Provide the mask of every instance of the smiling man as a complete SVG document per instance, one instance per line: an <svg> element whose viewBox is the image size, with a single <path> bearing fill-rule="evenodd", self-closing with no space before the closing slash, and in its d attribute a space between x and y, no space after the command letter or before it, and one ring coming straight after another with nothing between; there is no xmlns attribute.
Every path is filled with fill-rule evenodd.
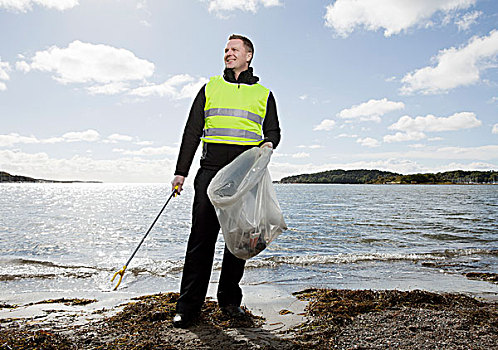
<svg viewBox="0 0 498 350"><path fill-rule="evenodd" d="M188 242L176 314L173 321L175 327L188 328L199 313L206 295L211 274L216 242L220 227L215 211L207 195L207 186L219 170L245 151L255 146L276 148L280 140L280 130L275 101L272 93L265 87L258 83L259 78L253 75L253 70L250 65L254 55L254 46L248 38L240 35L231 35L225 48L224 61L225 65L224 76L213 76L208 83L201 88L192 105L184 131L172 186L181 191L197 148L202 139L202 155L199 169L194 181L195 192L193 205L191 230ZM244 271L245 261L234 256L225 246L217 294L218 302L223 313L232 318L244 316L244 312L240 307L242 299L242 291L239 285Z"/></svg>

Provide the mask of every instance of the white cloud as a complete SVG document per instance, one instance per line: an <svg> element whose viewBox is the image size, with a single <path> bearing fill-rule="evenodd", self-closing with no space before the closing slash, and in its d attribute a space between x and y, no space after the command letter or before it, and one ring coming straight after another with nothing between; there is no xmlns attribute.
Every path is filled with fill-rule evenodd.
<svg viewBox="0 0 498 350"><path fill-rule="evenodd" d="M469 29L471 25L477 22L477 18L482 15L482 11L474 11L464 14L462 17L455 20L455 24L457 25L459 30L465 30Z"/></svg>
<svg viewBox="0 0 498 350"><path fill-rule="evenodd" d="M90 129L82 132L68 132L64 134L60 137L55 137L44 139L39 139L34 136L23 136L16 133L12 133L7 135L0 135L0 147L12 146L16 144L47 144L65 142L91 142L98 141L101 135L95 130Z"/></svg>
<svg viewBox="0 0 498 350"><path fill-rule="evenodd" d="M168 146L163 146L161 147L146 147L136 151L120 149L113 149L113 152L120 153L126 155L144 156L167 155L173 155L177 154L178 150L177 148Z"/></svg>
<svg viewBox="0 0 498 350"><path fill-rule="evenodd" d="M138 141L134 143L137 145L145 146L149 146L153 144L153 142L151 141Z"/></svg>
<svg viewBox="0 0 498 350"><path fill-rule="evenodd" d="M498 123L496 124L494 124L492 128L492 133L494 134L498 134Z"/></svg>
<svg viewBox="0 0 498 350"><path fill-rule="evenodd" d="M395 123L388 127L391 130L398 130L408 132L429 132L452 131L463 129L472 128L480 126L482 122L476 118L475 114L471 112L459 112L461 113L456 113L448 117L436 117L433 115L428 115L424 117L420 116L413 118L409 116L403 116Z"/></svg>
<svg viewBox="0 0 498 350"><path fill-rule="evenodd" d="M283 4L278 0L209 0L208 11L218 13L237 10L247 11L251 12L256 13L260 6L269 7L276 6L280 6Z"/></svg>
<svg viewBox="0 0 498 350"><path fill-rule="evenodd" d="M310 156L310 154L305 152L302 152L298 153L292 154L292 158L298 158L296 159L305 158L309 158Z"/></svg>
<svg viewBox="0 0 498 350"><path fill-rule="evenodd" d="M110 135L107 138L107 140L113 143L118 142L129 142L133 141L133 137L132 137L128 135L124 135L115 133Z"/></svg>
<svg viewBox="0 0 498 350"><path fill-rule="evenodd" d="M25 61L20 61L16 62L16 69L25 73L28 73L31 69L30 65Z"/></svg>
<svg viewBox="0 0 498 350"><path fill-rule="evenodd" d="M468 159L474 161L484 161L498 159L498 145L483 145L485 146L471 147L445 147L433 148L421 150L401 151L369 153L357 154L358 157L381 159L390 158L413 159L436 159L440 160L457 159Z"/></svg>
<svg viewBox="0 0 498 350"><path fill-rule="evenodd" d="M417 149L421 149L426 148L426 145L424 144L414 144L407 146L413 148Z"/></svg>
<svg viewBox="0 0 498 350"><path fill-rule="evenodd" d="M146 60L138 58L130 51L106 45L85 43L78 41L74 41L65 48L52 47L47 50L38 52L34 55L30 64L23 60L16 63L16 69L23 71L38 70L54 73L53 78L64 84L73 83L87 84L86 90L93 95L100 94L113 95L127 92L132 95L143 97L152 96L170 97L174 99L193 98L204 84L209 80L202 77L196 79L187 74L175 75L162 84L145 83L145 79L152 75L154 71L154 64ZM139 81L146 85L130 88L130 81Z"/></svg>
<svg viewBox="0 0 498 350"><path fill-rule="evenodd" d="M192 98L196 95L201 87L208 82L208 79L202 77L197 79L187 74L183 74L179 75L175 75L162 84L149 84L149 85L136 88L130 91L130 94L143 97L151 96L170 97L175 99Z"/></svg>
<svg viewBox="0 0 498 350"><path fill-rule="evenodd" d="M10 78L8 74L9 71L11 70L10 65L8 62L2 62L0 56L0 80L9 80Z"/></svg>
<svg viewBox="0 0 498 350"><path fill-rule="evenodd" d="M6 81L10 79L9 73L11 69L10 64L7 62L2 62L0 56L0 91L5 91L7 88L6 84L2 81Z"/></svg>
<svg viewBox="0 0 498 350"><path fill-rule="evenodd" d="M195 79L182 87L178 94L174 97L177 99L190 98L194 98L199 91L201 87L209 81L209 79L201 77L196 80Z"/></svg>
<svg viewBox="0 0 498 350"><path fill-rule="evenodd" d="M319 131L321 130L325 131L329 131L333 129L335 127L336 123L334 120L326 119L324 119L319 125L315 126L313 130L315 131Z"/></svg>
<svg viewBox="0 0 498 350"><path fill-rule="evenodd" d="M457 169L466 171L481 170L481 171L494 170L498 169L498 165L489 163L481 162L473 162L465 164L466 163L457 163L453 162L446 165L439 166L439 167L431 172L435 172L433 173L439 172L452 171Z"/></svg>
<svg viewBox="0 0 498 350"><path fill-rule="evenodd" d="M436 67L428 66L407 74L403 77L402 81L404 84L400 90L401 94L411 94L418 92L425 94L430 94L443 93L460 86L465 86L478 83L481 79L481 73L491 66L492 68L498 54L498 30L492 30L488 36L471 38L466 46L458 48L453 47L449 49L441 50L433 60L437 62Z"/></svg>
<svg viewBox="0 0 498 350"><path fill-rule="evenodd" d="M306 94L304 94L300 96L299 97L300 100L304 100L308 99L308 95Z"/></svg>
<svg viewBox="0 0 498 350"><path fill-rule="evenodd" d="M147 9L148 5L147 7L147 0L138 0L137 3L136 8L140 10L141 9Z"/></svg>
<svg viewBox="0 0 498 350"><path fill-rule="evenodd" d="M438 149L437 152L445 154L448 159L474 159L485 160L498 159L498 145L485 145L487 146L471 147L443 147Z"/></svg>
<svg viewBox="0 0 498 350"><path fill-rule="evenodd" d="M62 135L62 138L68 142L76 142L81 141L92 142L96 141L100 138L100 134L95 130L90 129L82 132L69 132Z"/></svg>
<svg viewBox="0 0 498 350"><path fill-rule="evenodd" d="M380 142L379 141L375 139L370 137L365 137L367 138L359 138L355 141L363 146L367 147L372 148L380 146Z"/></svg>
<svg viewBox="0 0 498 350"><path fill-rule="evenodd" d="M18 174L40 178L59 180L82 180L86 181L95 180L107 182L168 182L171 178L174 171L175 160L166 158L160 159L142 159L137 157L113 159L97 160L87 156L74 156L70 158L65 158L59 159L50 157L48 154L42 152L33 154L8 150L0 150L0 169L13 174Z"/></svg>
<svg viewBox="0 0 498 350"><path fill-rule="evenodd" d="M350 134L342 133L335 137L338 138L356 138L359 136L355 134Z"/></svg>
<svg viewBox="0 0 498 350"><path fill-rule="evenodd" d="M415 141L420 140L425 138L426 136L424 133L415 131L416 132L397 132L396 134L392 135L386 135L383 137L383 141L387 143L398 142L411 141Z"/></svg>
<svg viewBox="0 0 498 350"><path fill-rule="evenodd" d="M383 98L382 100L377 100L372 99L359 105L355 105L348 109L344 109L338 113L338 117L345 119L354 119L358 118L363 121L374 121L379 122L381 121L380 117L387 113L397 110L404 109L405 105L401 102L388 101L387 98Z"/></svg>
<svg viewBox="0 0 498 350"><path fill-rule="evenodd" d="M327 6L325 18L325 25L334 29L337 34L343 37L347 37L350 34L358 27L363 27L367 30L376 31L383 28L385 38L417 26L426 26L431 25L430 19L438 12L447 13L457 10L465 9L475 4L476 0L380 0L376 1L366 0L337 0L335 3Z"/></svg>
<svg viewBox="0 0 498 350"><path fill-rule="evenodd" d="M54 73L53 78L64 84L71 83L95 83L100 84L121 83L134 80L143 80L147 77L151 76L154 70L154 64L146 60L136 57L132 52L125 49L121 49L106 45L86 43L76 40L71 43L65 48L61 48L53 46L44 51L38 51L32 58L32 63L28 66L32 70L37 70ZM109 86L107 87L100 87L101 91L109 91ZM24 66L24 70L26 70L25 64L20 61L20 67ZM100 92L98 89L94 89L94 93Z"/></svg>
<svg viewBox="0 0 498 350"><path fill-rule="evenodd" d="M11 11L22 12L26 13L27 11L31 11L34 4L45 7L51 9L55 9L61 11L73 8L79 4L79 0L0 0L0 8L4 8Z"/></svg>
<svg viewBox="0 0 498 350"><path fill-rule="evenodd" d="M316 144L312 144L314 145L302 145L296 146L299 148L317 149L324 148L324 146Z"/></svg>
<svg viewBox="0 0 498 350"><path fill-rule="evenodd" d="M387 135L383 137L384 142L390 143L394 142L415 141L426 138L425 132L430 132L453 131L464 129L478 127L483 123L476 118L475 114L471 112L460 112L447 117L436 117L433 115L428 115L424 117L420 116L413 118L409 116L403 116L395 123L388 127L391 130L398 130L402 131L392 135Z"/></svg>
<svg viewBox="0 0 498 350"><path fill-rule="evenodd" d="M12 146L19 143L29 144L30 143L39 143L39 141L36 137L32 136L23 136L16 133L10 133L12 134L4 135L0 135L0 147Z"/></svg>

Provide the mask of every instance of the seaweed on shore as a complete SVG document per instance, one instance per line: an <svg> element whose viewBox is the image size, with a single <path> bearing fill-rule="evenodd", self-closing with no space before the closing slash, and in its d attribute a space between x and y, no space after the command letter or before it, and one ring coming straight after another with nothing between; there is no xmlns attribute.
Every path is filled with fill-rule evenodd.
<svg viewBox="0 0 498 350"><path fill-rule="evenodd" d="M125 305L122 310L113 316L79 325L55 321L26 320L26 322L6 321L0 324L0 349L226 349L332 349L349 349L357 345L361 348L387 348L410 349L421 348L458 349L488 349L498 342L498 304L494 302L483 302L461 294L443 294L421 291L308 289L294 294L298 299L309 302L306 308L308 321L286 332L285 339L258 328L263 324L263 318L252 314L246 309L246 317L236 320L230 320L222 314L217 303L212 300L207 300L196 322L189 330L174 329L171 323L179 293L164 293L140 297ZM240 335L250 333L252 337L250 343ZM280 314L289 312L284 309Z"/></svg>
<svg viewBox="0 0 498 350"><path fill-rule="evenodd" d="M177 349L182 348L182 344L177 344L182 338L175 339L167 334L173 330L171 321L175 313L175 308L179 293L161 293L136 298L115 315L96 322L79 327L68 327L64 329L57 329L52 325L48 331L46 325L41 329L36 325L24 324L22 328L12 324L8 327L0 325L0 349L78 349L82 348L91 349ZM246 309L246 316L235 320L228 318L221 313L217 303L207 299L193 328L201 324L208 327L213 331L231 328L253 328L261 326L264 319L259 316L255 316ZM62 299L47 300L37 303L63 303L84 304L94 301L83 299Z"/></svg>
<svg viewBox="0 0 498 350"><path fill-rule="evenodd" d="M179 294L177 293L161 293L153 295L144 296L133 299L140 302L131 302L119 313L108 320L110 324L118 323L121 327L123 323L136 324L142 322L171 321L176 311L176 304ZM260 326L263 321L262 317L254 315L245 308L246 316L238 319L230 319L223 315L217 303L208 298L204 304L198 319L204 323L209 323L214 327L220 329L232 327L237 328L237 327L252 328Z"/></svg>
<svg viewBox="0 0 498 350"><path fill-rule="evenodd" d="M100 339L104 336L105 341L99 340L94 337L88 338L85 342L91 342L99 346L99 349L148 349L157 348L166 349L181 348L174 339L168 339L165 333L173 329L172 320L176 312L176 303L179 293L161 293L159 294L151 295L134 298L135 301L128 303L121 312L105 320L100 331ZM194 324L193 328L200 324L206 325L214 331L230 328L253 328L258 327L264 322L262 317L252 315L247 309L246 316L238 319L230 319L222 314L217 303L211 300L206 300L198 318Z"/></svg>
<svg viewBox="0 0 498 350"><path fill-rule="evenodd" d="M85 305L96 302L98 301L95 299L73 298L60 298L58 299L50 299L44 300L34 303L29 304L27 305L44 304L56 304L58 303L63 304L68 306Z"/></svg>
<svg viewBox="0 0 498 350"><path fill-rule="evenodd" d="M39 329L34 330L32 329L18 329L14 328L2 329L0 326L0 349L33 349L56 350L62 350L75 349L74 343L66 337L57 333Z"/></svg>
<svg viewBox="0 0 498 350"><path fill-rule="evenodd" d="M362 314L407 308L438 310L451 309L460 311L476 325L486 321L491 327L498 328L498 313L495 306L493 311L481 306L488 306L473 298L460 294L433 293L419 290L409 291L385 290L380 291L364 290L311 289L310 289L293 293L298 299L309 302L306 308L306 313L310 317L309 321L298 326L293 330L296 334L294 341L305 348L309 346L319 349L329 349L333 346L334 338L344 327L352 322L356 316Z"/></svg>
<svg viewBox="0 0 498 350"><path fill-rule="evenodd" d="M498 273L494 273L476 272L469 272L464 275L469 279L478 280L491 282L494 283L498 283Z"/></svg>

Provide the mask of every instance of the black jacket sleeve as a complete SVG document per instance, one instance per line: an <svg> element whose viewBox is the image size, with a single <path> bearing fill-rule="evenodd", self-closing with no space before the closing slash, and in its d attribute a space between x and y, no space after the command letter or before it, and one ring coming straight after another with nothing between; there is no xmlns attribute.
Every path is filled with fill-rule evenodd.
<svg viewBox="0 0 498 350"><path fill-rule="evenodd" d="M194 100L186 123L183 135L178 158L176 166L175 175L188 176L189 170L199 144L204 128L204 108L206 100L205 93L205 84L200 90Z"/></svg>
<svg viewBox="0 0 498 350"><path fill-rule="evenodd" d="M263 123L263 130L264 140L260 144L260 145L264 143L269 141L273 143L273 147L276 148L280 141L281 135L281 131L279 126L279 122L277 113L276 104L273 94L270 92L267 103L266 114Z"/></svg>

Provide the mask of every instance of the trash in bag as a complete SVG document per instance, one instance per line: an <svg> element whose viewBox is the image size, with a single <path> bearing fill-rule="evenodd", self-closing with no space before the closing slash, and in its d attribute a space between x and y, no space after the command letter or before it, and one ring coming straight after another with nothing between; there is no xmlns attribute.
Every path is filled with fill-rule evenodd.
<svg viewBox="0 0 498 350"><path fill-rule="evenodd" d="M273 151L270 147L254 147L244 152L229 164L220 170L212 180L207 191L210 199L216 211L221 227L225 242L229 250L237 257L243 259L248 259L256 255L266 248L270 242L276 238L283 230L287 229L267 167Z"/></svg>

